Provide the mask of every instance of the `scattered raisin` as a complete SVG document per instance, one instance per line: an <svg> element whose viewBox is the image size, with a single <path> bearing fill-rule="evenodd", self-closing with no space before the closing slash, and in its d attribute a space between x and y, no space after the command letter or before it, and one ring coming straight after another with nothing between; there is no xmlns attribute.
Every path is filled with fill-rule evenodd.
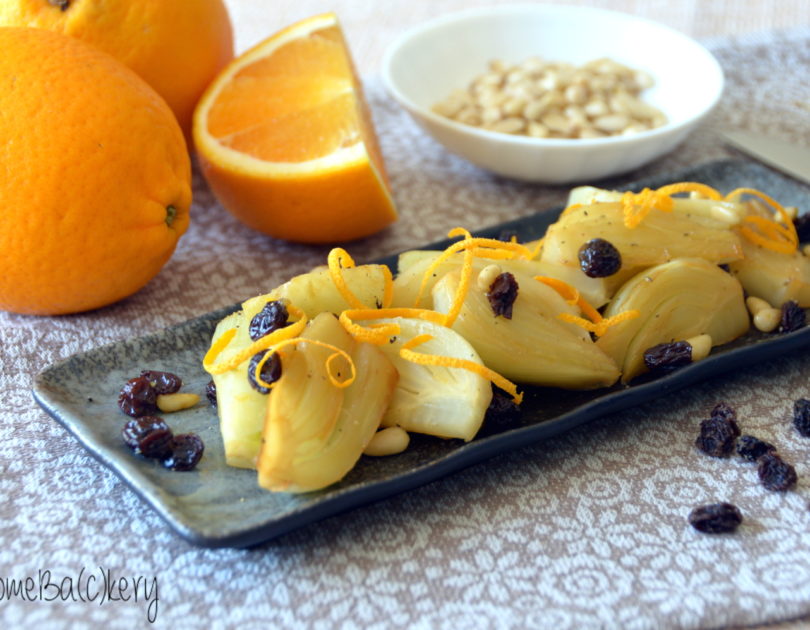
<svg viewBox="0 0 810 630"><path fill-rule="evenodd" d="M182 380L173 373L159 371L147 370L141 372L141 377L146 377L158 395L176 393L182 386Z"/></svg>
<svg viewBox="0 0 810 630"><path fill-rule="evenodd" d="M165 421L161 418L156 416L143 416L128 421L122 431L122 437L126 445L136 454L140 454L149 457L164 457L171 451L172 433Z"/></svg>
<svg viewBox="0 0 810 630"><path fill-rule="evenodd" d="M213 380L210 380L207 384L205 390L206 397L208 401L212 407L217 408L216 386Z"/></svg>
<svg viewBox="0 0 810 630"><path fill-rule="evenodd" d="M48 0L49 3L55 7L59 8L63 12L69 8L71 0Z"/></svg>
<svg viewBox="0 0 810 630"><path fill-rule="evenodd" d="M720 418L732 422L737 436L741 435L739 429L736 423L737 417L736 411L731 406L724 402L720 402L713 408L710 414L710 417L715 418Z"/></svg>
<svg viewBox="0 0 810 630"><path fill-rule="evenodd" d="M665 343L659 344L648 349L644 353L644 363L649 370L662 371L666 371L692 363L692 346L686 341L676 341L678 342Z"/></svg>
<svg viewBox="0 0 810 630"><path fill-rule="evenodd" d="M511 242L513 238L517 241L518 234L517 230L513 229L502 229L499 233L495 239L504 242Z"/></svg>
<svg viewBox="0 0 810 630"><path fill-rule="evenodd" d="M280 300L267 301L263 308L251 320L249 326L249 335L251 340L255 341L269 334L278 329L286 327L288 324L289 315L285 303Z"/></svg>
<svg viewBox="0 0 810 630"><path fill-rule="evenodd" d="M264 363L260 371L261 379L267 383L272 384L280 378L282 369L281 360L277 353L273 353L271 357ZM264 350L252 356L248 368L248 379L252 387L262 394L270 394L270 389L260 385L255 378L255 371L257 366L268 351Z"/></svg>
<svg viewBox="0 0 810 630"><path fill-rule="evenodd" d="M486 411L483 424L489 432L505 429L516 423L520 419L521 413L520 406L514 402L513 398L502 390L493 386L493 397Z"/></svg>
<svg viewBox="0 0 810 630"><path fill-rule="evenodd" d="M796 301L790 300L781 305L781 317L778 329L778 333L788 333L798 330L806 325L806 314L804 310L798 306Z"/></svg>
<svg viewBox="0 0 810 630"><path fill-rule="evenodd" d="M512 307L518 295L519 287L515 277L510 272L504 272L497 276L491 284L486 294L487 298L496 317L500 315L507 319L512 319Z"/></svg>
<svg viewBox="0 0 810 630"><path fill-rule="evenodd" d="M800 242L803 243L810 241L810 214L804 214L795 218L793 222Z"/></svg>
<svg viewBox="0 0 810 630"><path fill-rule="evenodd" d="M740 510L734 505L727 503L717 503L700 506L692 510L688 518L689 523L698 531L706 533L727 533L735 531L742 522L743 519Z"/></svg>
<svg viewBox="0 0 810 630"><path fill-rule="evenodd" d="M745 460L753 462L758 460L762 456L770 452L775 452L776 448L771 444L750 435L743 435L738 439L736 450L738 454Z"/></svg>
<svg viewBox="0 0 810 630"><path fill-rule="evenodd" d="M125 383L120 392L118 400L119 408L126 414L133 417L139 417L154 414L157 410L156 400L157 394L155 389L147 378L141 376L129 380Z"/></svg>
<svg viewBox="0 0 810 630"><path fill-rule="evenodd" d="M810 437L810 400L803 398L794 401L793 418L793 423L798 432L804 437Z"/></svg>
<svg viewBox="0 0 810 630"><path fill-rule="evenodd" d="M795 485L797 481L797 477L796 472L793 466L783 461L780 456L775 453L767 453L759 458L758 473L759 478L763 486L767 489L773 491L784 491Z"/></svg>
<svg viewBox="0 0 810 630"><path fill-rule="evenodd" d="M171 442L171 449L169 454L162 459L162 463L164 467L177 471L188 471L193 469L199 462L204 452L204 444L201 438L194 433L176 435Z"/></svg>
<svg viewBox="0 0 810 630"><path fill-rule="evenodd" d="M716 457L724 457L729 455L733 450L736 438L739 434L739 429L735 423L720 417L713 417L701 421L699 435L696 440L695 444L698 449L707 454Z"/></svg>
<svg viewBox="0 0 810 630"><path fill-rule="evenodd" d="M578 256L581 270L588 276L592 278L599 278L611 276L619 271L622 265L621 254L613 244L606 240L599 238L594 238L581 246L578 252Z"/></svg>

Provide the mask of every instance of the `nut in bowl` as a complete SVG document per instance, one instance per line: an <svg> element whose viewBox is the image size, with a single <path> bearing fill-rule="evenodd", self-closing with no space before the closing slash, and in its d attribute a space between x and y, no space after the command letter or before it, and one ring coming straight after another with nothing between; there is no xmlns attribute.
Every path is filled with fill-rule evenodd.
<svg viewBox="0 0 810 630"><path fill-rule="evenodd" d="M389 92L427 132L450 151L489 171L514 179L555 184L596 180L633 170L673 150L716 105L723 91L723 73L717 61L704 47L677 31L635 16L593 8L546 5L509 5L468 10L443 16L405 32L387 49L381 74ZM468 93L474 100L473 82L487 74L492 82L505 87L512 71L542 83L549 70L563 76L552 86L540 86L511 112L504 102L500 108L479 109L480 119L461 122L451 109L443 109L453 94ZM572 82L566 83L565 73L590 71L600 64L597 60L608 60L615 77L626 71L639 79L637 101L631 90L607 91L585 79L585 94ZM542 125L542 87L555 89L570 101L557 104L555 115L568 113L568 120L557 120L561 126L570 124L571 130L555 134L553 116ZM628 93L640 110L649 110L646 120L630 114L618 125L610 108L611 100ZM598 88L601 100L609 105L608 110L591 116L586 110ZM576 121L577 112L585 112L589 120Z"/></svg>

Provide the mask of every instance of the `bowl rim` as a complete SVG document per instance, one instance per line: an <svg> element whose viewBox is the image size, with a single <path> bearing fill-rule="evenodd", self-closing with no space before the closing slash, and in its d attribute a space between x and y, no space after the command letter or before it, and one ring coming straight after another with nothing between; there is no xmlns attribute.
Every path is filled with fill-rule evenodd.
<svg viewBox="0 0 810 630"><path fill-rule="evenodd" d="M475 7L449 12L411 26L396 37L386 48L381 61L381 75L383 83L390 95L408 111L452 132L465 134L487 141L496 141L517 146L550 148L601 147L625 144L665 136L696 124L710 113L719 103L725 88L725 75L719 62L711 52L698 41L678 30L659 22L629 13L595 7L548 4L510 3L483 7ZM400 89L393 78L391 69L395 56L407 42L423 33L457 22L500 14L520 13L522 11L551 14L589 13L593 15L605 15L638 21L676 36L697 49L705 56L711 71L717 75L718 81L711 99L701 111L676 122L668 122L659 127L628 135L609 136L602 138L539 138L493 131L464 124L438 114L417 104Z"/></svg>

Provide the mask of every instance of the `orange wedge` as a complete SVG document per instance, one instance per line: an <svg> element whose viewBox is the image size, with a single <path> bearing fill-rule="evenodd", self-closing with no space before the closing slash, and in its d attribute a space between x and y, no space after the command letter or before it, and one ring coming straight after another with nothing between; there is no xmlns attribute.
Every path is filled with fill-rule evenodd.
<svg viewBox="0 0 810 630"><path fill-rule="evenodd" d="M246 225L277 238L309 243L323 243L349 240L373 234L396 220L397 216L372 122L336 15L327 13L303 20L275 34L234 60L211 84L195 108L193 135L203 171L219 202Z"/></svg>

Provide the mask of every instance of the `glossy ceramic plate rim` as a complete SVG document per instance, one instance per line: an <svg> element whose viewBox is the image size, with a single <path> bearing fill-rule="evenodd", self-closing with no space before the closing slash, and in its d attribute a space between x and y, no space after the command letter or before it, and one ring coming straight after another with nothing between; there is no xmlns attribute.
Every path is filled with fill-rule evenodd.
<svg viewBox="0 0 810 630"><path fill-rule="evenodd" d="M189 320L157 332L113 343L73 355L45 369L36 376L33 391L34 397L44 410L76 437L95 458L110 469L150 506L179 534L191 543L207 547L242 547L260 543L322 519L425 484L494 456L556 435L604 415L644 403L711 376L719 375L736 367L772 358L810 343L810 327L729 349L720 348L704 360L655 379L599 394L594 389L595 397L565 413L544 421L479 438L419 467L385 480L340 488L312 503L278 517L271 516L259 524L246 527L233 527L220 531L203 531L187 523L183 511L160 499L160 492L150 494L144 485L153 482L137 471L136 459L124 453L111 455L91 434L81 416L71 412L49 388L49 378L68 368L71 361L101 357L134 342L151 343L208 320L212 329L217 321L240 306L236 304ZM682 179L710 168L726 165L741 169L755 169L774 177L783 177L753 162L726 160L699 165L684 172L655 176L624 187L634 189ZM492 236L505 229L530 228L546 220L551 223L559 212L556 208L481 230L478 234ZM450 241L441 241L423 247L427 249L440 249ZM395 255L381 260L387 264L395 264Z"/></svg>

